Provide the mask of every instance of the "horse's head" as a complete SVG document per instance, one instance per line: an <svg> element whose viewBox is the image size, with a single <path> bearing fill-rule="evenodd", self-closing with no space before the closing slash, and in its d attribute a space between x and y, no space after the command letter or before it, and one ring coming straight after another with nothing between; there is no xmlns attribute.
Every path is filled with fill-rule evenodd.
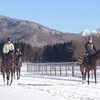
<svg viewBox="0 0 100 100"><path fill-rule="evenodd" d="M100 59L100 50L98 50L96 54L98 59Z"/></svg>
<svg viewBox="0 0 100 100"><path fill-rule="evenodd" d="M12 60L13 58L14 60L14 51L10 51L8 54L8 59Z"/></svg>

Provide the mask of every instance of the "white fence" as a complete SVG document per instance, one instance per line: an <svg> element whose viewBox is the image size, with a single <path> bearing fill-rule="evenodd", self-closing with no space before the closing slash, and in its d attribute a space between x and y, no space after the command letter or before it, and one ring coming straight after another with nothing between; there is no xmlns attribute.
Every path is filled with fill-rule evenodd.
<svg viewBox="0 0 100 100"><path fill-rule="evenodd" d="M33 74L38 74L51 75L55 75L66 76L81 77L80 67L77 62L64 62L62 63L28 63L27 66L27 72L29 72ZM96 77L100 77L100 68L98 65L97 74L98 76ZM92 79L93 77L93 71L90 72Z"/></svg>

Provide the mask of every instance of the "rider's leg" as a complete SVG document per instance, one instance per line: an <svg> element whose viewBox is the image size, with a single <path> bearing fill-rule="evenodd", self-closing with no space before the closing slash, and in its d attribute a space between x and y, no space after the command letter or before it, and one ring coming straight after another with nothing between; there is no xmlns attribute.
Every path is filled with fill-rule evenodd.
<svg viewBox="0 0 100 100"><path fill-rule="evenodd" d="M5 67L4 66L4 55L2 55L2 63L1 68Z"/></svg>
<svg viewBox="0 0 100 100"><path fill-rule="evenodd" d="M82 65L83 64L87 61L88 54L85 54L84 57Z"/></svg>

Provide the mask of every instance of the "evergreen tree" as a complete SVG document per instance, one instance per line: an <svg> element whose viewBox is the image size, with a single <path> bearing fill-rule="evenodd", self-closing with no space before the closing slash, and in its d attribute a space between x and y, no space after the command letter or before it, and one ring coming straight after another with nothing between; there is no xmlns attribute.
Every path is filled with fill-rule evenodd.
<svg viewBox="0 0 100 100"><path fill-rule="evenodd" d="M74 47L72 42L67 42L69 43L65 43L61 44L63 43L53 45L53 46L48 45L44 47L43 54L43 61L47 61L52 62L50 61L57 62L63 62L70 61L74 61L73 54L74 56Z"/></svg>

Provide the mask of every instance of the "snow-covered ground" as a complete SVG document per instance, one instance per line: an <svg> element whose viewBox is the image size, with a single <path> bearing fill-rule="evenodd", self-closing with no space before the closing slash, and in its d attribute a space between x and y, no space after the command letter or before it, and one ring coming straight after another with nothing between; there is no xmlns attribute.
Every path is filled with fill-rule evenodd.
<svg viewBox="0 0 100 100"><path fill-rule="evenodd" d="M94 83L94 79L90 79L90 85L86 84L82 84L81 79L82 78L77 77L73 77L55 76L37 75L31 74L26 72L26 67L24 63L23 65L21 75L21 76L20 80L14 80L11 86L4 85L3 82L1 74L0 77L0 100L100 100L100 78L97 78L98 83L96 84Z"/></svg>

